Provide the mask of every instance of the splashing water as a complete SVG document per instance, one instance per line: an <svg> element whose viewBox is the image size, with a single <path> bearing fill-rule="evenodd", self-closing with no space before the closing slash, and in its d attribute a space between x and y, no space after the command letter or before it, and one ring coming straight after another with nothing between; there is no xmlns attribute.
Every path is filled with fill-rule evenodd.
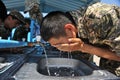
<svg viewBox="0 0 120 80"><path fill-rule="evenodd" d="M69 49L68 55L68 59L72 59L71 49L70 51ZM71 70L70 72L72 75L70 76L74 76L74 70ZM71 65L73 65L73 62L70 62Z"/></svg>
<svg viewBox="0 0 120 80"><path fill-rule="evenodd" d="M48 65L46 65L48 73L49 77L50 76L50 72L49 68L48 64L49 65L47 54L45 49L44 47L44 51L46 59L46 64Z"/></svg>
<svg viewBox="0 0 120 80"><path fill-rule="evenodd" d="M46 64L47 71L49 76L51 75L50 72L49 66L47 65L49 65L47 53L43 44L40 44L42 47L45 54Z"/></svg>
<svg viewBox="0 0 120 80"><path fill-rule="evenodd" d="M70 76L74 77L75 76L79 74L74 73L77 71L69 67L57 67L59 66L53 67L49 67L48 57L45 49L44 45L41 45L45 54L46 64L46 66L47 72L49 76L53 76L53 75L58 77L63 76ZM72 59L71 51L70 51L66 54L68 54L68 59ZM60 53L59 57L62 57L62 51L60 51ZM73 65L73 62L69 61L69 64Z"/></svg>

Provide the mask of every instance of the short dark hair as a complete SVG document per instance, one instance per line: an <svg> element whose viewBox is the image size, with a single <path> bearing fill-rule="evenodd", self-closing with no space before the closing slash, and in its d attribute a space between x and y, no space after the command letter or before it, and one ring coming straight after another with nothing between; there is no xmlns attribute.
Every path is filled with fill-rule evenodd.
<svg viewBox="0 0 120 80"><path fill-rule="evenodd" d="M45 16L42 21L40 30L42 38L46 41L48 41L51 37L58 38L61 36L66 36L66 33L64 28L65 24L70 24L68 23L75 25L74 21L72 19L69 14L64 13L66 12L56 11L52 11L54 12L47 13L49 14Z"/></svg>

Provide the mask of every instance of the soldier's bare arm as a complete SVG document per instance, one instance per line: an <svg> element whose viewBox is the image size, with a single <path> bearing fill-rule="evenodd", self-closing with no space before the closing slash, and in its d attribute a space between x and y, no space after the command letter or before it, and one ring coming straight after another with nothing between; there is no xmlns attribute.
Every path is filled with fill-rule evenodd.
<svg viewBox="0 0 120 80"><path fill-rule="evenodd" d="M106 58L110 60L120 61L120 56L119 56L113 52L109 50L102 48L92 46L88 44L84 44L82 48L81 46L79 50L83 52L93 54L101 57Z"/></svg>

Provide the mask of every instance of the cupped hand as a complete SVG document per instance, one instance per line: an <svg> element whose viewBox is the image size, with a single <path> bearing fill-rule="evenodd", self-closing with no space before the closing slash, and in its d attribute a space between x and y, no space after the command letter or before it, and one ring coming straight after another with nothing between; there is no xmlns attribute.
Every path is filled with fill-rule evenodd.
<svg viewBox="0 0 120 80"><path fill-rule="evenodd" d="M72 52L73 51L81 51L82 46L83 48L84 43L81 39L77 38L70 38L69 37L68 42L69 43L59 44L53 46L62 51Z"/></svg>

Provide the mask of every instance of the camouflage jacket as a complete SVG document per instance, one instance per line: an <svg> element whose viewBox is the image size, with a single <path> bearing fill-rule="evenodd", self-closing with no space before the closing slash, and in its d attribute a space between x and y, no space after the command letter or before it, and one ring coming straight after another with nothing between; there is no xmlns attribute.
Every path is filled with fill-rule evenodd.
<svg viewBox="0 0 120 80"><path fill-rule="evenodd" d="M77 27L79 31L78 33L78 37L80 37L83 41L91 44L97 46L106 48L106 47L111 50L115 52L116 54L120 55L120 7L113 5L106 4L98 2L98 3L93 4L89 6L88 7L83 9L81 8L78 10L69 12L73 18L76 23ZM113 73L118 76L120 76L120 62L109 60L101 58L100 63L100 67L103 69L105 69Z"/></svg>
<svg viewBox="0 0 120 80"><path fill-rule="evenodd" d="M30 28L27 28L23 25L19 25L21 26L16 27L15 34L14 32L13 40L22 41L24 41L22 39L24 38L26 42L27 40L27 35L30 30L28 29Z"/></svg>
<svg viewBox="0 0 120 80"><path fill-rule="evenodd" d="M98 2L99 3L92 4L94 5L89 6L85 9L80 9L75 11L71 11L70 13L77 24L78 28L79 31L78 36L83 39L88 39L89 42L94 45L98 44L101 45L105 45L109 46L111 50L116 52L116 53L120 54L120 7L113 5L106 4Z"/></svg>
<svg viewBox="0 0 120 80"><path fill-rule="evenodd" d="M0 37L2 37L2 39L8 39L8 38L10 34L11 30L5 28L4 25L0 25Z"/></svg>

